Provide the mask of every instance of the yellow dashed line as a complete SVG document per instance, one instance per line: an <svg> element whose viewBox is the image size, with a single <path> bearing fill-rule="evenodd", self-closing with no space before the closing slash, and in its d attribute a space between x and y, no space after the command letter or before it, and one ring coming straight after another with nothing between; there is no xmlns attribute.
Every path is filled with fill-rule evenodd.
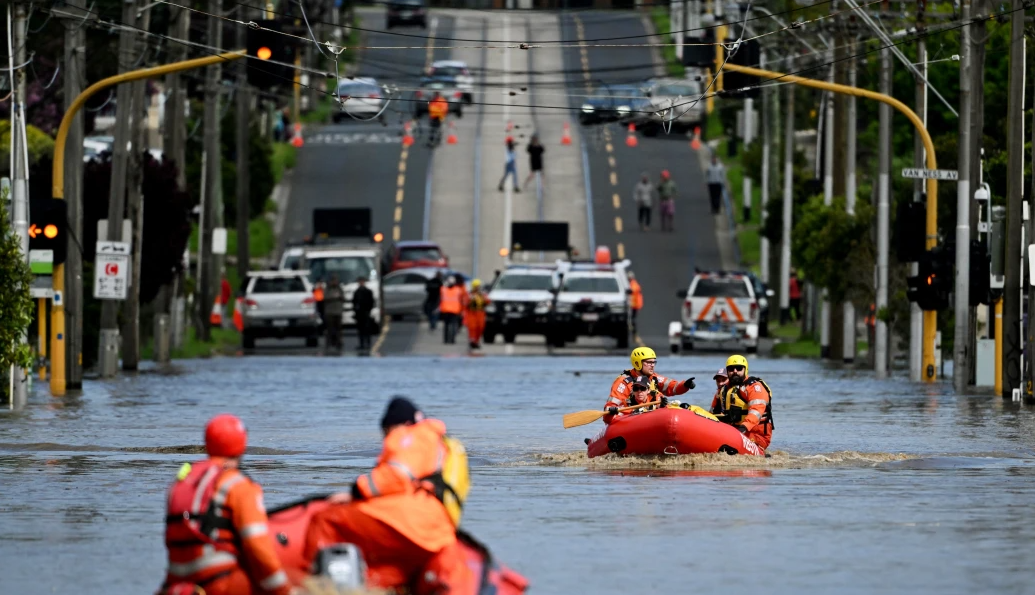
<svg viewBox="0 0 1035 595"><path fill-rule="evenodd" d="M615 193L614 195L613 193L613 205L616 210L620 207L620 199L619 194Z"/></svg>
<svg viewBox="0 0 1035 595"><path fill-rule="evenodd" d="M393 228L393 241L399 241L400 239L400 233L401 235L400 226L396 224Z"/></svg>
<svg viewBox="0 0 1035 595"><path fill-rule="evenodd" d="M402 207L400 206L395 207L394 220L397 224L401 221L402 215Z"/></svg>
<svg viewBox="0 0 1035 595"><path fill-rule="evenodd" d="M406 161L405 159L401 159L399 165L399 170L400 174L401 174L405 173L406 169Z"/></svg>
<svg viewBox="0 0 1035 595"><path fill-rule="evenodd" d="M607 152L609 153L613 152L613 146L611 143L607 143L605 146Z"/></svg>
<svg viewBox="0 0 1035 595"><path fill-rule="evenodd" d="M618 243L616 252L619 259L624 259L625 257L625 253L624 244L622 243Z"/></svg>
<svg viewBox="0 0 1035 595"><path fill-rule="evenodd" d="M621 217L615 217L615 228L617 233L621 233L623 229L623 226Z"/></svg>
<svg viewBox="0 0 1035 595"><path fill-rule="evenodd" d="M617 186L618 182L617 179L617 175L613 170L610 174L610 181L612 186Z"/></svg>
<svg viewBox="0 0 1035 595"><path fill-rule="evenodd" d="M404 174L400 174L397 179L397 186L402 187L403 187L405 182L405 178Z"/></svg>
<svg viewBox="0 0 1035 595"><path fill-rule="evenodd" d="M609 155L608 159L610 167L613 168L617 167L616 166L616 161L613 156Z"/></svg>
<svg viewBox="0 0 1035 595"><path fill-rule="evenodd" d="M397 189L396 200L397 203L401 203L403 202L404 192L402 188Z"/></svg>

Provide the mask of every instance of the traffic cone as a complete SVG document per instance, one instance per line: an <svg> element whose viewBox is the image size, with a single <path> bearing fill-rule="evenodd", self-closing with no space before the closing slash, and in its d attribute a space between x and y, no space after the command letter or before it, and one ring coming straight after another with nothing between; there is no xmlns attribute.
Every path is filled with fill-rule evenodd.
<svg viewBox="0 0 1035 595"><path fill-rule="evenodd" d="M232 318L234 326L238 332L243 332L243 316L242 312L245 306L244 299L240 297L235 300L234 314Z"/></svg>
<svg viewBox="0 0 1035 595"><path fill-rule="evenodd" d="M210 325L214 327L220 327L222 324L222 306L219 296L213 301L213 306L210 313Z"/></svg>
<svg viewBox="0 0 1035 595"><path fill-rule="evenodd" d="M570 124L566 122L563 125L563 130L561 138L561 146L570 146L572 141L570 133Z"/></svg>
<svg viewBox="0 0 1035 595"><path fill-rule="evenodd" d="M299 148L303 146L304 142L301 132L301 123L294 123L294 135L291 141L292 147Z"/></svg>
<svg viewBox="0 0 1035 595"><path fill-rule="evenodd" d="M447 137L447 144L453 145L457 144L458 140L455 130L455 123L451 120L449 123L449 133Z"/></svg>
<svg viewBox="0 0 1035 595"><path fill-rule="evenodd" d="M701 148L700 135L700 130L701 130L699 126L694 128L694 132L693 137L691 141L691 148L694 150L698 150Z"/></svg>
<svg viewBox="0 0 1035 595"><path fill-rule="evenodd" d="M630 123L628 127L628 135L626 139L626 145L630 147L636 147L638 143L635 133L635 124Z"/></svg>
<svg viewBox="0 0 1035 595"><path fill-rule="evenodd" d="M404 123L404 128L402 140L402 145L405 147L413 146L414 140L411 130L411 123L408 121Z"/></svg>

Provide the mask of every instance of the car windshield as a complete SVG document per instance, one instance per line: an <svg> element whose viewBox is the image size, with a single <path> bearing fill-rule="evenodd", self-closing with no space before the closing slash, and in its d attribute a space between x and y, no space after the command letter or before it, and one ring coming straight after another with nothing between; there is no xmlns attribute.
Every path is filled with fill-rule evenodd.
<svg viewBox="0 0 1035 595"><path fill-rule="evenodd" d="M582 293L615 293L619 292L619 288L617 280L612 277L567 277L564 283L564 291Z"/></svg>
<svg viewBox="0 0 1035 595"><path fill-rule="evenodd" d="M509 274L501 276L492 289L511 290L538 290L549 291L553 286L552 277L548 275Z"/></svg>
<svg viewBox="0 0 1035 595"><path fill-rule="evenodd" d="M400 250L398 260L403 262L412 261L417 261L426 260L437 261L442 258L441 253L438 248L432 247L413 247L411 248L404 248Z"/></svg>
<svg viewBox="0 0 1035 595"><path fill-rule="evenodd" d="M655 95L660 96L682 96L686 97L698 94L697 88L687 84L665 84L659 86Z"/></svg>
<svg viewBox="0 0 1035 595"><path fill-rule="evenodd" d="M453 77L466 74L465 69L457 66L450 65L446 66L438 66L433 69L433 74L436 76L444 76Z"/></svg>
<svg viewBox="0 0 1035 595"><path fill-rule="evenodd" d="M259 277L254 280L250 293L255 294L286 293L305 293L306 289L303 280L299 277Z"/></svg>
<svg viewBox="0 0 1035 595"><path fill-rule="evenodd" d="M342 96L359 97L381 97L381 91L378 86L369 84L343 84L338 87L338 94Z"/></svg>
<svg viewBox="0 0 1035 595"><path fill-rule="evenodd" d="M339 282L345 284L354 283L361 276L369 280L376 277L375 263L372 258L360 256L342 256L338 257L319 257L307 259L310 272L310 277L313 282L328 281L331 275L337 275Z"/></svg>
<svg viewBox="0 0 1035 595"><path fill-rule="evenodd" d="M283 270L297 270L300 268L302 257L299 255L285 255L282 260L281 267L279 267Z"/></svg>
<svg viewBox="0 0 1035 595"><path fill-rule="evenodd" d="M420 7L423 5L423 0L393 0L391 4L392 6L402 8L408 9Z"/></svg>
<svg viewBox="0 0 1035 595"><path fill-rule="evenodd" d="M743 279L723 279L701 278L696 285L693 293L693 297L729 297L736 298L751 297L749 293L747 285Z"/></svg>

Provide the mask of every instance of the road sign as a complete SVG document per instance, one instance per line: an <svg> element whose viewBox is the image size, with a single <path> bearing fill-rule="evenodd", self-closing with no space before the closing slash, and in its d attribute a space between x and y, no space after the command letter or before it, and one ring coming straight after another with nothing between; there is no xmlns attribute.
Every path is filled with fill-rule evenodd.
<svg viewBox="0 0 1035 595"><path fill-rule="evenodd" d="M31 272L36 275L51 275L53 272L53 266L54 254L53 250L34 249L30 249L29 254L29 260Z"/></svg>
<svg viewBox="0 0 1035 595"><path fill-rule="evenodd" d="M53 277L49 275L37 275L34 279L32 284L30 287L30 296L33 298L42 298L49 299L53 297L54 293L52 286Z"/></svg>
<svg viewBox="0 0 1035 595"><path fill-rule="evenodd" d="M95 262L94 295L95 299L109 299L122 300L126 299L128 290L130 255L130 244L126 242L116 242L98 241Z"/></svg>
<svg viewBox="0 0 1035 595"><path fill-rule="evenodd" d="M918 179L926 179L947 180L954 181L958 180L958 170L934 170L918 168L903 168L901 174L903 178Z"/></svg>
<svg viewBox="0 0 1035 595"><path fill-rule="evenodd" d="M221 255L226 254L227 250L227 228L212 228L211 252L212 254Z"/></svg>

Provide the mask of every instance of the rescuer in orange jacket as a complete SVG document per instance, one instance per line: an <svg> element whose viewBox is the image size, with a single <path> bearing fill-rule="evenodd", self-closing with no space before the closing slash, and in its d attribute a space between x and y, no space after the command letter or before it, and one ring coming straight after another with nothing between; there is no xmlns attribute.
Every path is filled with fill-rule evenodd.
<svg viewBox="0 0 1035 595"><path fill-rule="evenodd" d="M268 529L262 489L239 470L240 460L246 449L246 431L241 421L233 415L223 414L213 418L206 427L205 442L208 459L198 463L184 465L168 494L165 543L168 550L168 566L166 579L160 594L185 595L198 592L213 595L269 594L284 595L295 593L276 553Z"/></svg>
<svg viewBox="0 0 1035 595"><path fill-rule="evenodd" d="M728 375L728 383L721 389L719 403L723 422L732 425L763 450L770 445L774 427L771 403L771 391L764 381L759 378L748 376L748 362L743 356L733 355L726 361L726 371Z"/></svg>
<svg viewBox="0 0 1035 595"><path fill-rule="evenodd" d="M633 272L629 271L628 276L631 294L630 299L630 304L633 330L636 331L637 317L638 311L642 309L643 305L643 298L642 289Z"/></svg>
<svg viewBox="0 0 1035 595"><path fill-rule="evenodd" d="M628 404L628 399L631 393L633 380L638 376L645 376L650 379L652 385L651 390L657 391L662 397L662 407L667 406L667 397L683 394L695 387L694 376L682 382L654 374L654 368L657 358L655 352L651 348L641 346L633 350L630 357L633 370L626 370L613 382L608 400L603 409L609 412L602 418L606 424L610 424L617 413L617 409Z"/></svg>
<svg viewBox="0 0 1035 595"><path fill-rule="evenodd" d="M440 420L426 419L413 403L403 397L395 397L389 404L380 424L385 435L383 450L373 471L358 477L349 492L336 494L329 499L336 504L315 515L310 523L306 538L305 559L309 563L322 548L338 543L351 542L361 550L368 569L368 586L383 589L413 588L418 593L451 593L451 587L472 579L456 537L456 529L445 507L428 485L428 479L441 472L445 451L445 426Z"/></svg>
<svg viewBox="0 0 1035 595"><path fill-rule="evenodd" d="M461 284L457 282L456 277L451 276L446 279L446 283L440 290L440 302L439 307L444 329L444 343L448 344L455 343L455 336L458 330L463 307L465 292Z"/></svg>
<svg viewBox="0 0 1035 595"><path fill-rule="evenodd" d="M471 282L472 291L464 297L464 324L467 328L469 337L469 345L471 349L479 349L486 322L486 314L485 307L490 301L481 288L481 282L478 278Z"/></svg>
<svg viewBox="0 0 1035 595"><path fill-rule="evenodd" d="M439 92L435 92L433 99L429 102L428 107L429 118L433 125L440 125L446 119L448 112L448 102L443 98Z"/></svg>

